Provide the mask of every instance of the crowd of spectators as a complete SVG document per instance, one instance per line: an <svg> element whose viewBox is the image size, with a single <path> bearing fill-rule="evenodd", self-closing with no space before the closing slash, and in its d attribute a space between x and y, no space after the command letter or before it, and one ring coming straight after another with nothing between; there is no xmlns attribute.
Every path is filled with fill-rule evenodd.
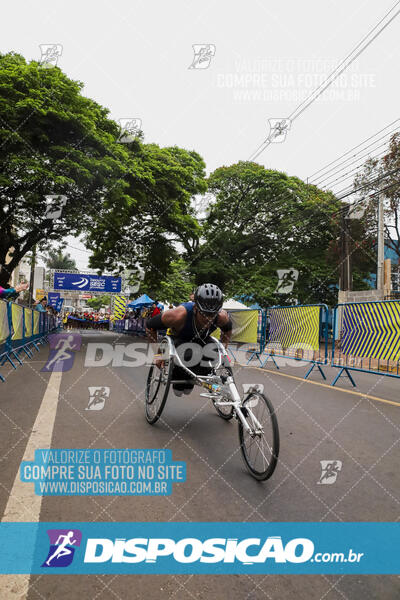
<svg viewBox="0 0 400 600"><path fill-rule="evenodd" d="M154 317L159 314L168 310L174 309L179 304L171 304L173 303L163 305L157 301L154 301L151 306L144 307L133 310L127 310L123 318L126 319L133 319L144 318L146 319ZM191 293L189 297L189 301L194 302L194 293Z"/></svg>
<svg viewBox="0 0 400 600"><path fill-rule="evenodd" d="M132 319L137 319L142 317L144 315L142 314L143 310L141 309L137 309L133 310L127 310L123 318Z"/></svg>
<svg viewBox="0 0 400 600"><path fill-rule="evenodd" d="M104 314L97 311L90 312L88 311L77 311L73 312L69 312L64 315L64 328L69 329L109 329L110 314L108 313Z"/></svg>
<svg viewBox="0 0 400 600"><path fill-rule="evenodd" d="M123 318L126 319L150 318L159 314L163 310L162 306L156 301L149 307L144 307L135 309L127 310Z"/></svg>
<svg viewBox="0 0 400 600"><path fill-rule="evenodd" d="M56 327L60 326L61 322L60 312L55 309L52 305L48 304L47 298L45 295L44 297L35 301L32 307L35 310L42 313L46 313L50 316L54 317L56 321Z"/></svg>
<svg viewBox="0 0 400 600"><path fill-rule="evenodd" d="M8 301L16 301L20 293L28 289L29 283L23 282L13 287L9 287L5 288L0 286L0 299ZM57 317L59 314L54 307L48 304L46 295L43 298L36 300L33 304L32 308L37 311L46 313Z"/></svg>

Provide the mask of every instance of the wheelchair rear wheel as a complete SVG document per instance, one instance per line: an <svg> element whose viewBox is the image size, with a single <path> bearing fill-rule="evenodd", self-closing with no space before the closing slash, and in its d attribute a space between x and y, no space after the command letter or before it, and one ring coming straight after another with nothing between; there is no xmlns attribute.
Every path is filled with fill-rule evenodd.
<svg viewBox="0 0 400 600"><path fill-rule="evenodd" d="M171 356L167 340L163 340L160 345L160 351L162 363L160 367L153 363L150 368L146 383L145 396L146 419L151 424L155 424L161 416L166 403L170 387L173 368L173 356Z"/></svg>

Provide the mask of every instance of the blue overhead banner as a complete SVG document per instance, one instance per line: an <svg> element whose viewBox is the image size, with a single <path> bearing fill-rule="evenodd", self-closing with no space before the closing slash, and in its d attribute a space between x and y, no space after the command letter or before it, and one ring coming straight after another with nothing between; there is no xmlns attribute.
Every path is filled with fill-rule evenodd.
<svg viewBox="0 0 400 600"><path fill-rule="evenodd" d="M75 273L54 272L54 289L67 290L84 291L101 292L116 293L121 291L121 277L90 275Z"/></svg>

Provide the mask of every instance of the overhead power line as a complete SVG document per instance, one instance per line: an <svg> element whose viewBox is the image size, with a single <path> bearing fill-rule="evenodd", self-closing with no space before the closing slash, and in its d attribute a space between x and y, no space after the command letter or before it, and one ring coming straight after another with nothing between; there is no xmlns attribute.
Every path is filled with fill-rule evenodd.
<svg viewBox="0 0 400 600"><path fill-rule="evenodd" d="M370 196L371 198L376 196L391 188L397 185L400 186L400 180L398 180L394 182L376 192Z"/></svg>
<svg viewBox="0 0 400 600"><path fill-rule="evenodd" d="M340 160L348 154L352 152L384 131L400 121L400 117L391 123L374 134L358 144L347 151L342 155L333 161L332 161L312 174L309 178L311 180L319 173L326 170L326 169ZM363 148L360 152L364 151ZM386 133L385 136L389 134Z"/></svg>
<svg viewBox="0 0 400 600"><path fill-rule="evenodd" d="M359 187L351 190L347 192L347 188L341 191L346 192L342 195L337 197L338 200L342 200L347 197L357 192L367 188L372 185L378 184L381 181L385 179L391 175L400 171L400 167L390 171L383 175L377 177L377 178L369 180Z"/></svg>
<svg viewBox="0 0 400 600"><path fill-rule="evenodd" d="M361 54L386 28L397 16L400 12L400 9L391 15L396 8L400 4L400 0L398 0L395 4L373 28L369 31L349 54L345 57L328 77L294 110L288 118L281 121L281 127L287 131L288 125L296 119L325 91ZM274 128L262 143L252 154L248 160L255 160L273 141L277 134ZM281 128L278 133L283 133Z"/></svg>
<svg viewBox="0 0 400 600"><path fill-rule="evenodd" d="M80 248L73 246L69 244L66 244L67 247L75 250L89 254L93 254L92 253L91 251L86 249L87 248Z"/></svg>
<svg viewBox="0 0 400 600"><path fill-rule="evenodd" d="M309 179L309 184L320 186L325 181L330 179L335 176L341 171L347 168L353 164L365 158L380 148L387 146L392 136L400 130L394 129L377 139L375 141L361 149L356 153L351 155L343 161L338 163L335 167L328 169L316 179ZM378 146L373 148L381 139L386 141ZM361 154L367 150L370 150L365 154Z"/></svg>
<svg viewBox="0 0 400 600"><path fill-rule="evenodd" d="M338 170L338 171L332 174L325 179L318 183L314 182L309 182L310 184L315 185L325 190L329 189L332 190L332 186L336 186L340 183L350 178L354 179L356 177L357 173L361 173L364 166L366 162L365 158L376 160L374 159L380 160L386 153L381 151L376 154L371 154L371 152L366 153L366 154ZM355 163L359 163L362 162L356 166L337 177L335 176L341 171L349 167ZM374 149L375 151L383 147L387 147L387 143L381 145ZM332 177L335 177L337 178L331 181Z"/></svg>
<svg viewBox="0 0 400 600"><path fill-rule="evenodd" d="M384 23L385 20L396 7L400 4L400 0L398 0L395 4L375 26L357 45L339 64L330 76L311 93L309 97L302 102L289 117L289 119L293 120L302 114L309 104L310 99L313 101L322 94L325 90L344 70L348 68L357 57L382 33L395 17L399 14L400 10L390 17L388 21ZM376 31L383 22L382 26L369 40L367 39ZM351 60L346 64L347 59ZM305 103L307 106L302 107ZM366 42L366 45L362 46Z"/></svg>

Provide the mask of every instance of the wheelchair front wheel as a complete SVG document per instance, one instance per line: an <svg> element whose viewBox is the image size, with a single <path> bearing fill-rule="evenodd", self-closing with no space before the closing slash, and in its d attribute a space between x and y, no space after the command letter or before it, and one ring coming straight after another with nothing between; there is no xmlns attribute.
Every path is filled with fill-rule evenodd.
<svg viewBox="0 0 400 600"><path fill-rule="evenodd" d="M278 424L275 412L271 402L264 394L255 391L249 393L243 402L240 409L249 427L249 431L246 430L239 418L238 422L240 447L245 464L253 477L259 480L267 480L273 473L277 464L279 449L279 433Z"/></svg>

